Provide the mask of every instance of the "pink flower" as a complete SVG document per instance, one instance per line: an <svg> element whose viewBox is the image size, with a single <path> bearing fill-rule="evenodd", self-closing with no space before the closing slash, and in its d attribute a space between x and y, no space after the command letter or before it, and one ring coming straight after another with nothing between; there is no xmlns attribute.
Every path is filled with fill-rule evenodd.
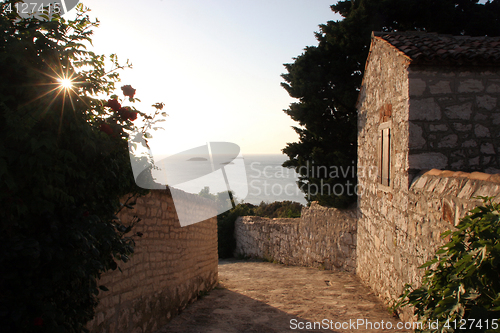
<svg viewBox="0 0 500 333"><path fill-rule="evenodd" d="M133 121L137 119L137 112L130 111L129 114L128 120L129 118L132 122Z"/></svg>
<svg viewBox="0 0 500 333"><path fill-rule="evenodd" d="M123 108L121 108L118 112L120 116L123 120L127 120L128 119L132 121L136 120L137 118L137 112L131 111L129 108L125 107Z"/></svg>
<svg viewBox="0 0 500 333"><path fill-rule="evenodd" d="M126 96L132 98L134 97L136 91L137 90L131 87L133 86L129 85L126 85L121 87L122 90L125 97Z"/></svg>
<svg viewBox="0 0 500 333"><path fill-rule="evenodd" d="M105 123L101 124L99 129L103 132L109 135L112 135L113 133L113 131L110 125Z"/></svg>
<svg viewBox="0 0 500 333"><path fill-rule="evenodd" d="M116 112L116 111L120 110L121 106L117 99L109 99L107 103L107 106L111 108L112 110Z"/></svg>

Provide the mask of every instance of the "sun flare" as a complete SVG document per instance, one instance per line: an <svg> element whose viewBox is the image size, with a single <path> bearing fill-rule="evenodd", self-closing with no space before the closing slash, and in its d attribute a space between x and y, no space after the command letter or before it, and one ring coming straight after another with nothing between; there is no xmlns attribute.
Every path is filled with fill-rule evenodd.
<svg viewBox="0 0 500 333"><path fill-rule="evenodd" d="M71 79L65 78L59 78L58 80L61 88L67 89L71 89L73 87L73 83Z"/></svg>

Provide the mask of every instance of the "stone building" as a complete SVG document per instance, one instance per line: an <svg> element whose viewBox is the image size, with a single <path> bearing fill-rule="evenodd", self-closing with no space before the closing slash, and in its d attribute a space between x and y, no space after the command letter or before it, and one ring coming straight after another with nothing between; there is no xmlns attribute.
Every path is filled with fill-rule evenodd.
<svg viewBox="0 0 500 333"><path fill-rule="evenodd" d="M359 215L357 235L357 273L366 283L387 300L396 299L406 282L418 285L422 272L417 268L432 256L437 247L443 242L438 235L458 221L458 217L464 214L475 196L486 189L485 195L499 195L498 177L489 175L500 172L500 104L500 38L455 36L426 33L374 33L358 102L358 180L361 191L359 198ZM446 173L435 170L422 176L422 171L430 169L450 170Z"/></svg>

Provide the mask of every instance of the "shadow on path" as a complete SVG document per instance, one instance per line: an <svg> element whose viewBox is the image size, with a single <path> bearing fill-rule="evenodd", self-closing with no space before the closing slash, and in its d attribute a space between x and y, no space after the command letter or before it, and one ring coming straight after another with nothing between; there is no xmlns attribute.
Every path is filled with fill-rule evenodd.
<svg viewBox="0 0 500 333"><path fill-rule="evenodd" d="M265 262L232 260L220 260L219 267L219 287L189 306L178 316L156 333L190 333L291 332L411 332L411 330L396 330L399 321L390 314L380 301L369 289L362 285L355 275L343 272L323 271L313 268L286 266Z"/></svg>

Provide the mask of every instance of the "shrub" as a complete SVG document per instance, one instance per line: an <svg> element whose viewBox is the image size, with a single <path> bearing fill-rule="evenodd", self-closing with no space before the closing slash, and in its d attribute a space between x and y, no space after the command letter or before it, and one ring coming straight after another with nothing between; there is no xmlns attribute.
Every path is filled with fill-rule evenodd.
<svg viewBox="0 0 500 333"><path fill-rule="evenodd" d="M128 66L119 64L115 55L110 56L113 68L106 69L105 57L86 50L85 45L97 24L90 20L83 7L79 5L77 18L67 21L59 16L50 21L22 19L14 12L1 11L0 26L3 32L0 41L0 177L2 208L0 212L0 319L3 332L86 332L84 325L93 317L99 291L107 288L98 285L98 279L103 272L117 268L117 261L126 261L133 252L134 239L125 235L131 231L132 225L124 225L115 214L123 208L131 208L133 197L145 193L136 186L132 175L127 142L127 131L138 129L132 122L139 114L142 118L153 118L128 106L124 113L117 95L111 95L119 78L117 70ZM126 85L123 93L130 103L136 101ZM65 87L61 85L61 79L71 83ZM97 95L108 96L102 100Z"/></svg>
<svg viewBox="0 0 500 333"><path fill-rule="evenodd" d="M297 202L287 201L280 202L276 202L268 203L261 202L254 210L254 215L263 217L274 218L297 218L301 216L301 212L303 205Z"/></svg>
<svg viewBox="0 0 500 333"><path fill-rule="evenodd" d="M414 289L408 284L396 307L412 305L419 320L424 323L439 323L434 327L424 326L426 332L444 332L465 331L472 332L499 331L500 327L498 321L500 317L500 204L494 203L490 197L479 197L484 200L484 205L473 209L459 223L456 230L443 233L443 237L451 236L451 240L437 251L433 259L424 264L421 268L427 268L423 278L421 287Z"/></svg>

